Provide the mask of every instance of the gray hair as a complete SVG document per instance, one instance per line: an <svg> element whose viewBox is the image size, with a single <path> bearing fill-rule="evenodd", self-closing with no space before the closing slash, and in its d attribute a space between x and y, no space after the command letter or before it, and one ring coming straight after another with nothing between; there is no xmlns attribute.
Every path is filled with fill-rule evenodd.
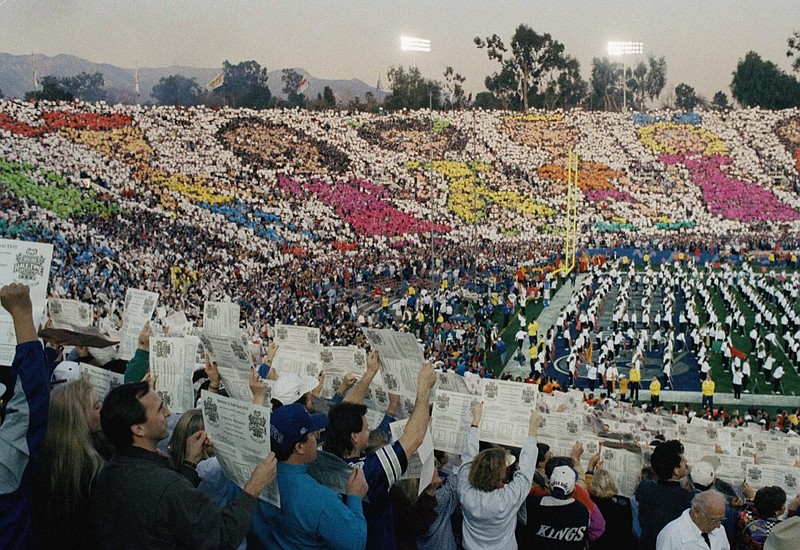
<svg viewBox="0 0 800 550"><path fill-rule="evenodd" d="M725 507L726 501L724 495L717 490L711 489L711 490L700 492L694 496L691 502L691 510L696 511L701 509L705 512L710 506L717 505L723 508Z"/></svg>

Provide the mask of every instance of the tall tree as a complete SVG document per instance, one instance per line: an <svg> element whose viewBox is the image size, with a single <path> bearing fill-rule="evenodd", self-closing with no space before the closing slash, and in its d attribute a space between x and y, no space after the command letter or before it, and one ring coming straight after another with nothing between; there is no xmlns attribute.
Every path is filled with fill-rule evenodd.
<svg viewBox="0 0 800 550"><path fill-rule="evenodd" d="M666 62L664 57L657 58L651 54L646 62L640 61L633 69L627 68L626 75L625 84L629 93L629 96L633 101L637 109L641 111L645 110L645 100L653 101L659 97L666 84Z"/></svg>
<svg viewBox="0 0 800 550"><path fill-rule="evenodd" d="M488 91L477 93L472 107L490 110L507 108L500 102L496 95Z"/></svg>
<svg viewBox="0 0 800 550"><path fill-rule="evenodd" d="M284 84L283 88L283 92L287 97L287 106L291 108L296 107L305 107L306 103L306 96L299 91L303 80L303 76L293 69L283 69L281 79Z"/></svg>
<svg viewBox="0 0 800 550"><path fill-rule="evenodd" d="M322 95L322 99L326 107L332 109L336 107L336 99L333 90L329 86L325 86Z"/></svg>
<svg viewBox="0 0 800 550"><path fill-rule="evenodd" d="M434 109L441 109L441 82L424 78L417 67L410 68L407 72L402 65L396 68L392 65L388 72L388 79L393 92L384 100L384 107L390 110L427 108L431 103Z"/></svg>
<svg viewBox="0 0 800 550"><path fill-rule="evenodd" d="M365 100L365 108L364 108L367 112L376 113L380 110L380 104L378 100L372 91L367 91L364 98Z"/></svg>
<svg viewBox="0 0 800 550"><path fill-rule="evenodd" d="M665 59L663 56L657 59L653 56L648 57L648 71L645 80L645 93L648 99L652 101L658 98L666 85L667 73L667 67Z"/></svg>
<svg viewBox="0 0 800 550"><path fill-rule="evenodd" d="M729 106L729 102L727 94L720 90L715 93L712 100L711 104L715 110L726 110Z"/></svg>
<svg viewBox="0 0 800 550"><path fill-rule="evenodd" d="M790 75L781 70L778 66L771 62L762 60L758 54L752 51L747 53L744 59L740 59L736 70L733 74L733 80L731 86L732 95L739 103L746 107L757 106L768 109L782 109L800 106L800 83Z"/></svg>
<svg viewBox="0 0 800 550"><path fill-rule="evenodd" d="M347 109L350 111L358 111L356 112L364 111L366 108L365 104L361 102L361 98L358 96L354 96L347 104Z"/></svg>
<svg viewBox="0 0 800 550"><path fill-rule="evenodd" d="M225 60L223 64L224 72L224 84L215 90L218 93L224 94L232 106L259 109L269 108L272 97L271 91L267 85L268 76L267 69L261 67L255 60L244 61L234 65Z"/></svg>
<svg viewBox="0 0 800 550"><path fill-rule="evenodd" d="M677 107L687 111L692 111L700 101L693 87L685 83L680 83L675 89L675 103Z"/></svg>
<svg viewBox="0 0 800 550"><path fill-rule="evenodd" d="M469 102L465 91L463 85L466 79L460 74L455 72L452 66L447 66L444 73L445 82L444 87L445 94L444 103L446 108L460 109L466 107Z"/></svg>
<svg viewBox="0 0 800 550"><path fill-rule="evenodd" d="M592 61L590 84L590 104L593 109L602 109L606 111L614 111L622 107L622 75L618 68L616 63L605 57L603 58L594 58Z"/></svg>
<svg viewBox="0 0 800 550"><path fill-rule="evenodd" d="M560 70L550 71L542 79L536 90L532 90L529 94L529 104L533 106L551 110L559 108L567 109L578 105L583 102L587 95L588 84L581 78L579 61L567 54Z"/></svg>
<svg viewBox="0 0 800 550"><path fill-rule="evenodd" d="M515 77L513 71L506 67L503 67L500 72L487 76L485 80L486 89L495 97L497 103L503 110L518 109L521 104L520 98L517 91L518 85Z"/></svg>
<svg viewBox="0 0 800 550"><path fill-rule="evenodd" d="M91 102L104 101L107 96L104 86L104 78L102 73L98 72L90 74L83 72L73 77L63 77L59 79L60 86L76 98L84 101Z"/></svg>
<svg viewBox="0 0 800 550"><path fill-rule="evenodd" d="M489 59L499 62L502 69L487 78L487 89L494 92L490 84L503 84L502 93L507 93L509 76L514 79L516 93L521 100L523 109L527 111L529 104L529 91L540 95L548 85L541 81L547 73L554 70L563 70L566 66L563 44L555 40L547 33L541 35L526 25L522 24L517 27L508 48L496 33L485 39L474 37L474 43L480 49L486 49ZM502 96L497 97L503 101Z"/></svg>
<svg viewBox="0 0 800 550"><path fill-rule="evenodd" d="M161 105L173 105L190 106L198 104L202 94L202 90L195 80L195 78L188 78L179 74L161 78L157 84L153 86L151 94Z"/></svg>
<svg viewBox="0 0 800 550"><path fill-rule="evenodd" d="M647 65L641 60L635 67L627 69L626 80L626 84L633 104L637 110L644 111L644 100L646 96L645 87L645 83L648 70Z"/></svg>
<svg viewBox="0 0 800 550"><path fill-rule="evenodd" d="M800 31L795 31L791 37L787 40L788 48L786 53L787 57L795 57L792 64L793 70L796 72L800 71Z"/></svg>
<svg viewBox="0 0 800 550"><path fill-rule="evenodd" d="M61 86L59 78L52 76L45 76L39 81L43 89L27 92L23 98L27 100L73 101L75 97Z"/></svg>

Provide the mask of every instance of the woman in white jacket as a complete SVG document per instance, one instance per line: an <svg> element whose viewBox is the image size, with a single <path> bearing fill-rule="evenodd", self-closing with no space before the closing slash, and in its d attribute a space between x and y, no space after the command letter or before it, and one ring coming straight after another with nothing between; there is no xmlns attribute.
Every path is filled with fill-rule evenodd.
<svg viewBox="0 0 800 550"><path fill-rule="evenodd" d="M537 455L536 435L540 421L539 415L532 410L529 425L529 434L520 453L519 468L514 474L512 481L503 486L503 481L507 467L514 463L514 457L507 449L497 448L487 449L479 453L479 428L484 405L480 404L472 408L472 421L462 457L464 463L458 474L458 493L463 512L463 545L466 550L491 548L517 550L515 531L518 511L528 495L531 488Z"/></svg>

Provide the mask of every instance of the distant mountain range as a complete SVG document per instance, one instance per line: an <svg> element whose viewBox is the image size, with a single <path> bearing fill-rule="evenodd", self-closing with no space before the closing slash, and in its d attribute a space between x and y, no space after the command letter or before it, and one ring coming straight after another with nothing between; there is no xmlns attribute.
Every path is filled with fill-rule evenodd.
<svg viewBox="0 0 800 550"><path fill-rule="evenodd" d="M96 63L74 56L62 54L51 57L43 55L26 56L0 53L0 88L6 98L20 98L33 87L33 70L34 66L38 80L45 76L69 77L84 72L91 74L98 72L103 73L106 89L109 93L110 99L122 102L133 102L135 98L134 69L123 68L105 63ZM322 93L325 86L329 86L339 102L345 103L356 97L364 98L367 92L371 92L379 99L383 99L388 93L358 79L342 80L319 79L309 74L303 68L294 68L297 72L308 78L309 88L305 91L306 97L313 98ZM202 88L215 77L221 68L204 68L176 66L161 68L142 67L138 69L140 84L140 102L156 102L150 95L152 88L163 77L178 74L195 79ZM268 85L273 95L283 97L281 77L281 70L269 71Z"/></svg>

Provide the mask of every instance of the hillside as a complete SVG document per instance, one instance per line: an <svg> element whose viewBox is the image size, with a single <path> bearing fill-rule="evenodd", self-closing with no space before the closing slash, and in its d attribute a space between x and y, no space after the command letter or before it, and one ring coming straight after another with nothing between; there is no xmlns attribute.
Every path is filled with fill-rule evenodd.
<svg viewBox="0 0 800 550"><path fill-rule="evenodd" d="M39 78L50 75L59 77L76 75L82 72L92 73L100 72L104 75L106 89L122 100L133 101L135 69L119 67L111 64L94 62L71 55L61 54L52 57L43 55L26 56L0 53L0 86L6 98L23 97L25 93L32 89L33 65ZM178 74L195 79L202 87L218 73L219 68L203 68L179 66L158 68L144 67L139 68L141 102L153 101L149 93L160 78ZM386 93L358 79L342 80L321 79L309 74L303 68L295 68L299 73L308 75L310 85L305 95L313 97L322 92L325 86L330 86L338 100L348 101L356 96L363 99L368 91L383 99ZM268 84L273 95L282 96L281 69L269 71Z"/></svg>

